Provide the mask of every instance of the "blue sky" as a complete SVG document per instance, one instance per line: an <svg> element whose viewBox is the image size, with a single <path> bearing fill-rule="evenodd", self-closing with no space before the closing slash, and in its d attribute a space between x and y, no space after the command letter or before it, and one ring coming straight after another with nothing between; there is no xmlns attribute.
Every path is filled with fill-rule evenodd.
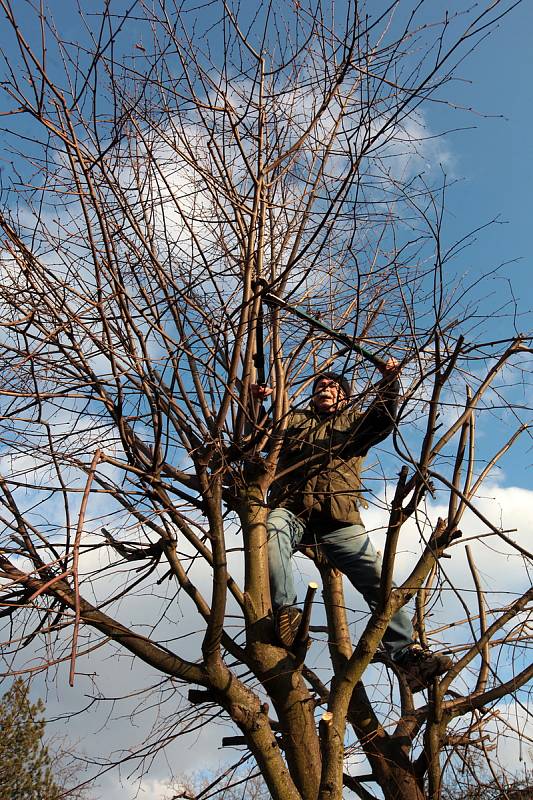
<svg viewBox="0 0 533 800"><path fill-rule="evenodd" d="M533 49L530 44L533 27L533 4L522 3L508 14L457 70L458 79L449 85L444 92L446 99L465 109L454 112L434 104L424 107L432 132L457 128L444 136L444 145L449 154L447 169L450 184L443 236L451 241L496 220L476 234L470 247L463 251L456 264L458 273L467 272L473 277L497 271L482 281L479 296L487 296L486 308L498 308L503 302L515 299L519 315L514 326L511 318L504 320L495 315L490 325L490 334L496 339L504 332L532 333L533 327L532 309L533 301L532 278L533 147L532 143L533 111ZM502 463L506 481L525 488L531 488L532 441L525 436L520 443ZM531 380L527 384L523 402L531 408L533 397ZM459 5L440 3L442 7Z"/></svg>
<svg viewBox="0 0 533 800"><path fill-rule="evenodd" d="M502 20L499 25L458 70L465 82L455 82L449 96L456 104L473 109L472 113L458 113L458 121L473 128L448 134L445 139L452 155L454 172L459 182L450 192L447 220L448 232L466 232L497 218L499 224L492 226L480 233L473 248L465 254L464 262L483 273L507 261L515 261L502 270L502 276L511 278L521 310L531 311L531 279L533 187L533 150L531 133L533 121L533 49L531 45L531 33L533 29L533 5L524 2ZM433 106L428 113L430 122L437 130L440 115ZM455 118L447 114L448 124Z"/></svg>
<svg viewBox="0 0 533 800"><path fill-rule="evenodd" d="M481 269L484 263L494 265L504 260L520 258L520 262L507 270L521 293L524 309L531 307L529 286L525 282L531 266L531 225L533 170L533 154L531 132L533 120L533 49L531 45L531 33L533 29L533 6L529 3L523 3L501 21L500 25L460 69L468 83L454 85L453 99L487 118L471 116L470 121L476 129L449 135L448 140L456 160L457 175L464 178L453 197L453 205L457 221L464 215L468 225L475 226L497 217L505 224L488 231L479 241L476 252Z"/></svg>

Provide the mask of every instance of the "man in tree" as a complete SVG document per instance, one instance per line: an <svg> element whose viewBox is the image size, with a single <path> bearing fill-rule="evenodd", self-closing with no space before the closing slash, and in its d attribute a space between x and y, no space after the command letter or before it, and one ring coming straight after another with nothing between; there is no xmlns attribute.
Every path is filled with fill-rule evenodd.
<svg viewBox="0 0 533 800"><path fill-rule="evenodd" d="M370 448L388 437L394 426L399 388L399 363L391 357L380 369L384 378L375 386L376 398L363 414L349 402L350 387L343 375L333 372L320 373L314 380L312 401L307 409L291 412L284 435L276 478L269 495L270 512L267 525L270 580L276 633L281 643L289 649L294 644L302 614L296 603L291 558L298 545L319 546L331 564L345 575L364 598L371 610L377 607L380 594L381 560L364 528L359 509L361 503L361 473L363 461ZM383 645L391 658L404 672L412 691L420 691L435 677L447 671L452 663L448 657L433 653L414 642L411 620L405 609L401 608L393 616L383 636ZM258 400L270 396L272 389L254 384L251 391Z"/></svg>

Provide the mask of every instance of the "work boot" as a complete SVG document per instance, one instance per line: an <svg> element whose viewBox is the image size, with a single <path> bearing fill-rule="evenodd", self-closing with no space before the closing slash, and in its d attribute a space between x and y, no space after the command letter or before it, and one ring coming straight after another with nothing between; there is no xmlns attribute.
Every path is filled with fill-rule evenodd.
<svg viewBox="0 0 533 800"><path fill-rule="evenodd" d="M447 672L453 665L452 659L447 656L430 651L415 643L408 648L400 657L395 660L396 665L401 669L404 674L407 684L413 693L421 691L429 686L433 679Z"/></svg>
<svg viewBox="0 0 533 800"><path fill-rule="evenodd" d="M287 649L291 649L293 645L298 632L302 616L302 612L297 606L289 605L279 607L275 612L274 619L274 626L277 637L281 644Z"/></svg>

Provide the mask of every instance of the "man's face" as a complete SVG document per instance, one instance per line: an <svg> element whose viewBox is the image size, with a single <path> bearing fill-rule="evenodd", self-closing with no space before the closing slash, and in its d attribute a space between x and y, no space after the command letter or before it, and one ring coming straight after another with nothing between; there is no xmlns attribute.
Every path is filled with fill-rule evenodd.
<svg viewBox="0 0 533 800"><path fill-rule="evenodd" d="M315 387L315 393L313 399L314 406L319 413L330 413L343 406L346 401L346 395L338 383L331 379L327 378L321 378L317 383Z"/></svg>

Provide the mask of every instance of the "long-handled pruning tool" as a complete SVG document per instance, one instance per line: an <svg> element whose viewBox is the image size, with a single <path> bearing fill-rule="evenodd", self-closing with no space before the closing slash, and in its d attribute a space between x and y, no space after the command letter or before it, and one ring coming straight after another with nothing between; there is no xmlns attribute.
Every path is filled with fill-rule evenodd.
<svg viewBox="0 0 533 800"><path fill-rule="evenodd" d="M276 296L269 293L263 293L263 300L267 305L284 309L295 316L309 323L312 327L322 331L361 355L379 369L383 369L386 363L383 359L373 353L360 345L350 336L329 327L316 318Z"/></svg>

